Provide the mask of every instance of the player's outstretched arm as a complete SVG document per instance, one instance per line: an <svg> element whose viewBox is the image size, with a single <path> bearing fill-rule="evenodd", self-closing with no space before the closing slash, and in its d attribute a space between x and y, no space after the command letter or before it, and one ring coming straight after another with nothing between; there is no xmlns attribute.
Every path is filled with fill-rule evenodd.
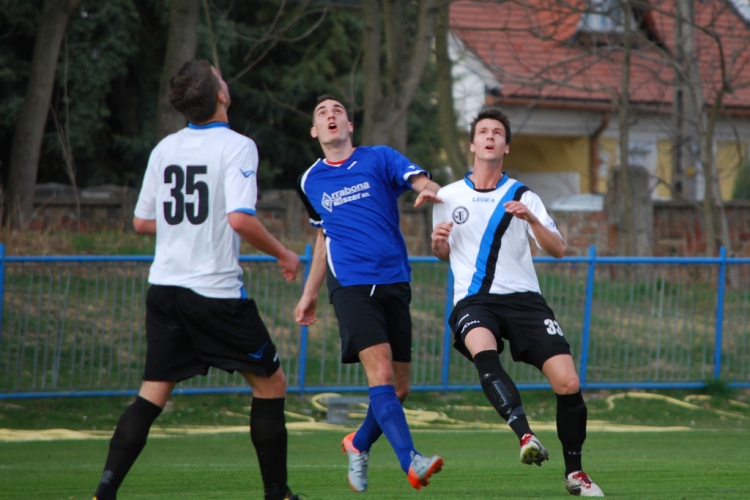
<svg viewBox="0 0 750 500"><path fill-rule="evenodd" d="M287 281L291 281L295 279L298 272L300 263L299 256L280 243L265 227L256 216L241 212L228 213L228 221L233 230L239 234L243 239L261 251L267 254L277 258L279 264L282 269L282 274Z"/></svg>
<svg viewBox="0 0 750 500"><path fill-rule="evenodd" d="M440 222L435 227L432 234L431 248L434 255L438 258L445 261L449 259L450 253L450 247L448 241L453 224L453 222Z"/></svg>
<svg viewBox="0 0 750 500"><path fill-rule="evenodd" d="M325 238L322 230L318 230L314 247L313 258L310 269L302 295L295 309L295 320L301 325L309 325L313 323L317 320L316 311L318 294L326 275L327 269Z"/></svg>
<svg viewBox="0 0 750 500"><path fill-rule="evenodd" d="M412 188L419 193L415 201L414 206L416 208L422 206L425 202L442 203L442 201L437 195L438 190L440 189L440 185L429 179L427 175L423 174L419 174L411 177L410 180Z"/></svg>

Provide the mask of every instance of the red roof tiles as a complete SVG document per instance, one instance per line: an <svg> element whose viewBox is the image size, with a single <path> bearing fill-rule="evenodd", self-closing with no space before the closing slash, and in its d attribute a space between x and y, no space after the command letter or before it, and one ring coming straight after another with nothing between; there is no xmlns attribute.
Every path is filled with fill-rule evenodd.
<svg viewBox="0 0 750 500"><path fill-rule="evenodd" d="M622 36L614 35L610 44L584 43L579 27L586 0L507 0L499 3L462 1L451 4L450 19L451 31L492 70L501 85L501 95L507 99L565 102L610 103L619 96L623 63ZM723 0L709 0L705 2L696 2L696 52L706 100L711 104L724 83L726 92L722 100L725 108L750 109L750 30L731 5ZM629 96L633 104L670 105L672 100L674 29L674 0L651 2L660 7L641 13L640 33L631 57Z"/></svg>

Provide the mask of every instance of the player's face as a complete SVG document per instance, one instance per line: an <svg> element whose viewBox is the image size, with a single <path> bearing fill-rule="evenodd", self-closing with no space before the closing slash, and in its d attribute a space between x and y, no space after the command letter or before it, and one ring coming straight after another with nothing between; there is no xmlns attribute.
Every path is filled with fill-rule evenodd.
<svg viewBox="0 0 750 500"><path fill-rule="evenodd" d="M504 125L500 121L490 118L479 120L475 127L475 134L470 149L477 159L490 161L502 159L505 155L509 153L509 146L506 142L506 133Z"/></svg>
<svg viewBox="0 0 750 500"><path fill-rule="evenodd" d="M311 130L311 136L318 139L323 144L331 144L350 141L353 130L353 125L349 120L345 109L342 104L331 99L320 102L315 109L314 114L313 126Z"/></svg>

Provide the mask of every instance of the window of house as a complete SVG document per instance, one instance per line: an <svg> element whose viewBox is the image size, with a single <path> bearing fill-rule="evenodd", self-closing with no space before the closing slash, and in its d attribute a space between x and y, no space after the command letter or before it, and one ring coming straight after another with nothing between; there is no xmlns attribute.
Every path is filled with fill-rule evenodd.
<svg viewBox="0 0 750 500"><path fill-rule="evenodd" d="M623 13L619 5L618 0L588 0L586 12L582 15L579 29L583 31L599 33L619 33L624 30Z"/></svg>

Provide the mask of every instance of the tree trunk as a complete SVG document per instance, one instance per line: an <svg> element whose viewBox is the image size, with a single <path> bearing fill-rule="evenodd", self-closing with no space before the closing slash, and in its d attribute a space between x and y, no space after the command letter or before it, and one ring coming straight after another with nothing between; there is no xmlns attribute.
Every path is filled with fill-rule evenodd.
<svg viewBox="0 0 750 500"><path fill-rule="evenodd" d="M632 37L629 20L633 14L629 2L625 2L623 6L624 31L623 40L623 58L619 108L618 111L620 140L619 144L620 156L620 180L618 193L624 203L624 209L618 213L617 230L618 235L617 248L618 255L634 256L635 248L635 238L633 221L632 200L632 191L630 187L629 152L629 125L630 118L629 114L630 108L629 96L631 47Z"/></svg>
<svg viewBox="0 0 750 500"><path fill-rule="evenodd" d="M158 107L157 114L156 139L160 140L166 136L186 126L186 118L174 109L169 102L168 92L170 79L174 76L184 63L195 57L198 40L198 30L200 10L200 0L171 0L170 13L169 34L162 74L160 80Z"/></svg>
<svg viewBox="0 0 750 500"><path fill-rule="evenodd" d="M723 100L724 93L722 89L716 94L713 106L707 119L702 156L705 180L705 190L703 210L705 220L710 223L710 234L707 226L706 236L707 250L707 256L715 256L718 252L717 244L725 247L728 255L733 255L733 247L729 232L729 226L721 194L719 177L713 147L716 120Z"/></svg>
<svg viewBox="0 0 750 500"><path fill-rule="evenodd" d="M381 78L380 61L382 36L380 12L382 8L381 0L363 0L364 34L363 75L364 82L363 87L364 110L363 127L363 144L370 144L384 143L387 138L377 135L375 129L375 124L382 121L382 111L379 107L382 95L380 82Z"/></svg>
<svg viewBox="0 0 750 500"><path fill-rule="evenodd" d="M461 179L468 170L467 156L464 152L460 143L452 91L453 87L453 82L451 70L452 66L448 51L449 41L449 2L440 7L435 37L436 43L437 87L438 97L438 109L442 143L448 164L451 169L453 180Z"/></svg>
<svg viewBox="0 0 750 500"><path fill-rule="evenodd" d="M407 144L406 129L407 112L417 89L431 51L437 16L436 0L422 0L418 1L417 29L412 44L406 43L409 26L404 10L405 4L398 0L363 0L363 11L365 24L364 87L365 112L363 134L363 144L388 144L404 153ZM381 81L382 70L380 65L381 43L381 16L385 21L387 65L385 82Z"/></svg>
<svg viewBox="0 0 750 500"><path fill-rule="evenodd" d="M24 102L21 108L13 138L5 210L4 215L5 223L15 228L25 228L32 218L34 193L41 147L56 73L57 63L61 45L71 13L77 8L82 0L45 0L41 13L35 39L28 84Z"/></svg>

